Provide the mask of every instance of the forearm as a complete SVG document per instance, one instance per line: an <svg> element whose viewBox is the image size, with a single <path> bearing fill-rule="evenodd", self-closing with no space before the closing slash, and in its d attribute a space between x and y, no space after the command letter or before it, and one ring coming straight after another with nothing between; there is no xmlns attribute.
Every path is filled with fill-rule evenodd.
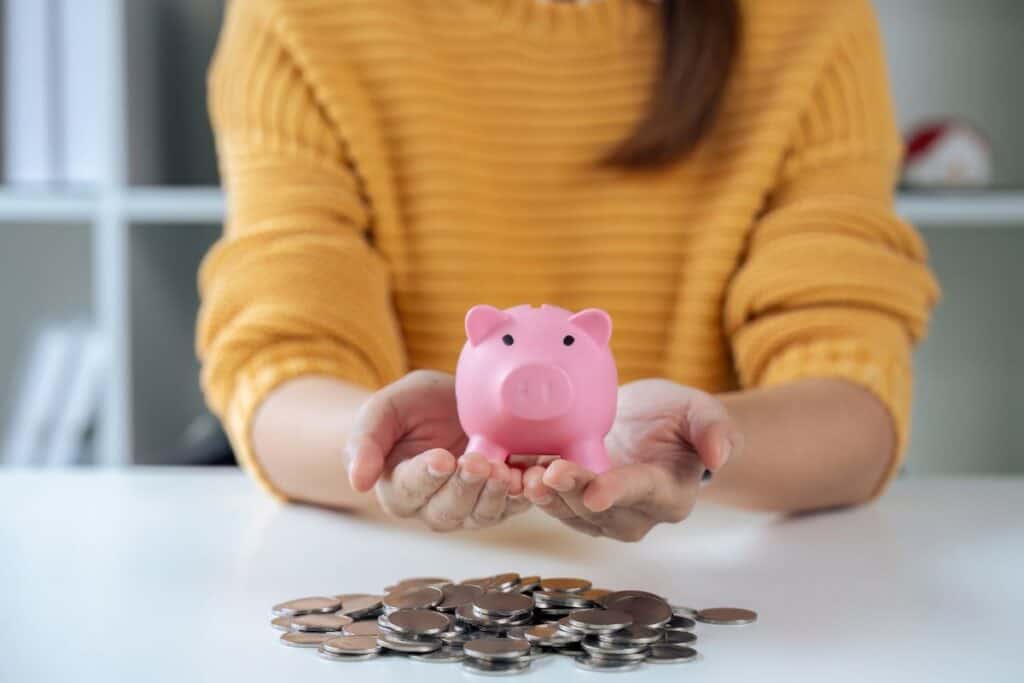
<svg viewBox="0 0 1024 683"><path fill-rule="evenodd" d="M895 454L896 438L891 416L881 401L864 388L843 380L813 379L769 388L743 391L720 396L744 435L744 448L724 466L704 492L709 499L742 507L783 511L803 511L858 503L867 500L877 489Z"/></svg>
<svg viewBox="0 0 1024 683"><path fill-rule="evenodd" d="M362 388L333 378L318 376L305 376L286 382L270 393L262 403L253 420L253 441L255 454L271 482L281 491L295 500L334 508L365 511L377 508L373 496L355 492L349 483L344 454L347 433L360 406L372 392Z"/></svg>

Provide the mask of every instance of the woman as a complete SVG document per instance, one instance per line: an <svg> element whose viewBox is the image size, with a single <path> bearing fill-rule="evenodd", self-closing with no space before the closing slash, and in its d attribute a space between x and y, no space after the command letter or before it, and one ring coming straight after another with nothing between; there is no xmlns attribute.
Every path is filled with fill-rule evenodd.
<svg viewBox="0 0 1024 683"><path fill-rule="evenodd" d="M892 189L901 149L892 114L878 32L868 1L608 0L553 2L542 0L240 0L232 3L211 73L211 110L229 203L228 229L204 262L198 341L206 396L225 424L242 463L279 497L362 511L377 506L440 531L493 524L532 505L587 533L637 541L655 524L685 519L698 495L736 505L790 511L858 503L876 496L895 473L907 439L911 379L910 354L938 294L918 235L892 213ZM616 423L606 442L617 467L598 477L565 461L519 469L472 454L455 461L467 441L456 418L451 374L464 336L462 317L474 303L506 307L524 302L609 310L617 326L612 341L622 380ZM698 486L705 467L717 472L709 487Z"/></svg>

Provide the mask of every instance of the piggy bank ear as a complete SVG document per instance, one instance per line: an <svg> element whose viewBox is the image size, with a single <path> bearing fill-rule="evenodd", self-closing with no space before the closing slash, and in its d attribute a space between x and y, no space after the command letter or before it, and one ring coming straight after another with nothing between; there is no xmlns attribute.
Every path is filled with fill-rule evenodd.
<svg viewBox="0 0 1024 683"><path fill-rule="evenodd" d="M601 346L607 346L609 342L612 330L612 324L611 317L603 310L594 308L590 308L579 312L573 315L569 318L569 322L581 328Z"/></svg>
<svg viewBox="0 0 1024 683"><path fill-rule="evenodd" d="M476 305L468 311L465 320L466 335L471 345L476 346L499 324L509 319L509 314L490 305Z"/></svg>

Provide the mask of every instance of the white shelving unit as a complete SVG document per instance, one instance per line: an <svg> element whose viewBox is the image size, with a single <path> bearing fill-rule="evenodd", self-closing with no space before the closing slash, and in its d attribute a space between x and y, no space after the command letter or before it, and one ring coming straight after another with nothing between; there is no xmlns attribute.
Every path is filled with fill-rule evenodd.
<svg viewBox="0 0 1024 683"><path fill-rule="evenodd" d="M154 106L148 99L158 85L153 79L128 84L134 63L126 57L126 13L139 7L134 0L100 0L106 36L101 70L96 79L96 95L106 108L98 135L103 145L103 176L94 188L41 190L0 187L0 232L6 224L67 225L89 231L92 317L106 343L108 370L95 452L101 464L115 466L132 462L140 440L133 432L138 416L133 416L133 403L150 397L137 389L152 378L133 378L133 345L159 357L163 349L139 339L139 326L146 332L151 321L138 314L133 322L133 296L146 299L134 301L135 311L164 311L167 303L160 288L191 288L187 296L194 297L193 273L184 273L179 263L173 285L159 266L144 295L139 293L138 273L147 273L152 261L175 246L172 231L178 228L203 237L193 242L191 257L211 234L209 226L221 223L226 208L223 196L218 187L132 185L147 180L146 174L132 178L129 146L154 134L133 132L129 112ZM969 281L988 265L991 255L1003 255L1023 243L1024 217L1024 188L963 193L905 193L897 198L897 211L923 231L926 240L939 243L941 256L961 252L961 247L979 243L974 262L957 260L950 271ZM178 317L149 335L160 338L168 328L175 330L176 364L163 371L175 380L185 369L179 365L189 361L185 327L191 300L179 290L165 298L176 302ZM945 325L970 327L973 320L964 314L985 308L977 303L991 294L979 290L957 300L956 321ZM879 0L885 18L902 37L907 10L902 1ZM208 20L212 10L206 0L151 0L185 8ZM943 0L942 5L953 19L933 16L943 30L957 31L960 5L953 0ZM949 350L948 345L929 363L946 368L959 347ZM937 403L926 409L926 419L952 414L950 405ZM150 443L181 426L177 423L161 430L142 426ZM909 66L896 85L897 96L915 86ZM986 6L1021 15L1019 9L1007 0L986 0ZM916 37L915 54L929 52L928 31ZM141 261L136 248L145 225L164 229L148 232ZM962 384L963 380L932 371L920 375L943 378ZM975 101L975 93L958 93L958 101ZM916 8L933 7L930 0L913 0ZM922 106L938 106L915 94L913 100ZM1007 328L994 334L1011 339L1014 329ZM907 54L895 55L902 66L911 59ZM135 361L150 362L139 352ZM1005 421L994 425L993 429L1005 429ZM169 393L165 400L173 402L176 396ZM148 45L149 37L135 38ZM973 343L975 338L965 338L963 344ZM992 377L1007 373L999 368ZM1020 178L1013 170L1006 177Z"/></svg>

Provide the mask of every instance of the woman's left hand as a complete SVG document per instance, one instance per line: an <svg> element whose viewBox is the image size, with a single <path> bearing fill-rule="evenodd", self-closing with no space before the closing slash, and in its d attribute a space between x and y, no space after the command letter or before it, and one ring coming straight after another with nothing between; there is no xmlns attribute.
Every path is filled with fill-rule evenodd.
<svg viewBox="0 0 1024 683"><path fill-rule="evenodd" d="M614 467L599 476L570 461L557 459L546 466L533 466L526 471L523 480L526 497L543 510L573 528L595 536L605 536L624 541L640 541L656 524L683 521L692 510L705 469L716 471L742 447L742 437L722 403L707 393L663 379L647 379L620 386L616 420L605 441Z"/></svg>

